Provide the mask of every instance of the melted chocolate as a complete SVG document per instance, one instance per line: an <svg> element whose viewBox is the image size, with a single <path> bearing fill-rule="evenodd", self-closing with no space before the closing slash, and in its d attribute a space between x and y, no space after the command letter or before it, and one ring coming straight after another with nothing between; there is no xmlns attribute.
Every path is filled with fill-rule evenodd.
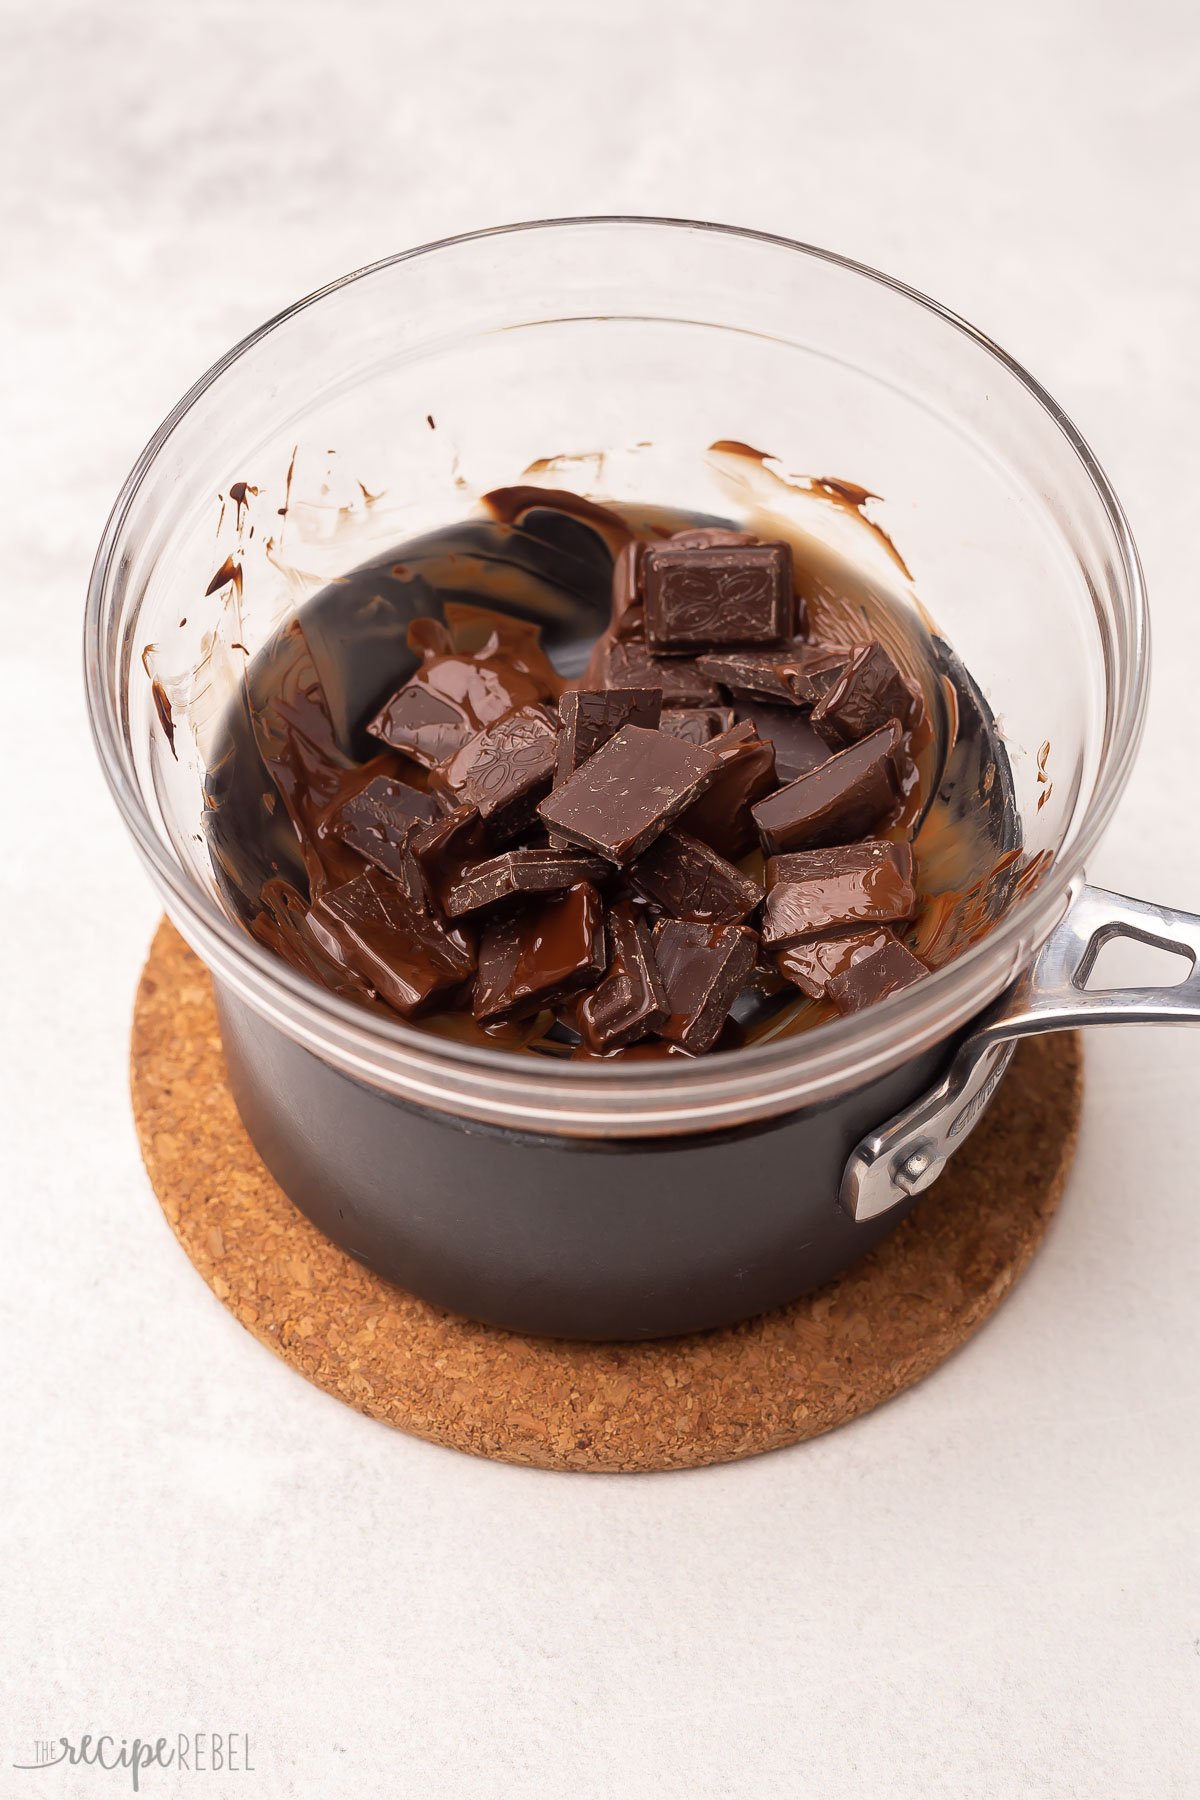
<svg viewBox="0 0 1200 1800"><path fill-rule="evenodd" d="M479 969L472 1000L474 1015L480 1021L520 1019L559 999L595 983L606 969L603 903L597 890L588 883L580 883L560 898L545 901L520 914L499 919L487 927L479 945Z"/></svg>
<svg viewBox="0 0 1200 1800"><path fill-rule="evenodd" d="M610 959L605 977L581 1002L574 1017L585 1049L593 1054L608 1054L628 1047L665 1026L670 1011L654 953L650 932L641 911L627 903L617 903L609 912L607 926Z"/></svg>
<svg viewBox="0 0 1200 1800"><path fill-rule="evenodd" d="M686 654L656 656L632 634L640 630L632 580L624 613L608 629L614 557L634 571L644 542L662 539L686 522L651 509L621 512L560 492L532 487L504 490L488 499L490 514L412 541L344 577L313 600L254 657L208 774L204 821L218 882L231 910L266 944L327 985L374 1005L375 984L327 951L307 923L308 907L363 875L362 854L338 827L339 809L381 780L405 784L432 810L426 770L405 744L382 747L367 729L407 680L473 724L487 710L495 630L512 631L519 659L505 657L537 694L528 704L550 710L562 685L618 657L608 679L656 692L676 713L724 705L723 692ZM796 575L814 636L845 649L835 660L842 670L867 636L884 645L905 682L919 690L924 722L912 738L916 766L896 769L902 792L895 834L915 835L919 911L904 935L934 967L977 938L1041 868L1023 857L1007 762L978 691L946 646L807 538L796 552ZM783 706L747 695L734 703L741 726L702 745L718 762L711 784L679 816L679 827L729 859L744 856L754 840L750 807L776 780L795 779L830 754L793 693ZM494 853L475 809L393 832L412 880L424 882L433 920L469 866ZM721 1045L806 1026L829 1013L776 978L736 1001L738 1028L722 1026ZM475 1038L546 1055L572 1055L572 1043L540 1024L541 1014ZM434 1012L421 1022L429 1030L470 1038L478 1030L463 1013ZM690 1043L637 1042L599 1053L655 1056L688 1053ZM811 483L814 500L859 512L866 501ZM607 976L597 952L586 962L595 997ZM726 528L700 521L699 547ZM780 535L777 524L755 521L761 535ZM529 627L540 627L546 655L535 646ZM755 880L759 866L752 856L742 873ZM609 944L606 969L618 975Z"/></svg>
<svg viewBox="0 0 1200 1800"><path fill-rule="evenodd" d="M768 892L761 925L763 944L768 950L778 949L824 933L908 920L916 908L911 845L875 840L848 845L772 857L767 866Z"/></svg>

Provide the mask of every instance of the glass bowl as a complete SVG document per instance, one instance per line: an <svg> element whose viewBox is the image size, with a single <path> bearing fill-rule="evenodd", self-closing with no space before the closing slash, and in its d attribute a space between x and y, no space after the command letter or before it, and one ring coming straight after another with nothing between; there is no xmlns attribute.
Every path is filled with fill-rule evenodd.
<svg viewBox="0 0 1200 1800"><path fill-rule="evenodd" d="M252 1065L267 1042L292 1073L313 1063L390 1108L403 1144L416 1118L462 1132L653 1157L666 1146L767 1143L782 1125L845 1109L813 1181L814 1205L837 1207L837 1161L855 1137L936 1078L964 1034L1030 966L1063 917L1132 766L1147 697L1148 625L1142 575L1127 523L1106 478L1066 416L1028 374L967 323L897 282L823 251L750 232L679 221L597 217L524 225L447 240L376 263L312 295L255 332L198 381L156 432L122 489L95 559L85 624L87 692L99 755L122 815L171 919L214 976L228 1042ZM297 607L332 580L409 538L462 519L488 489L525 480L610 499L746 518L767 509L840 550L848 522L844 505L814 506L813 477L853 481L877 497L864 509L898 547L909 583L879 535L855 544L867 580L931 618L982 688L1009 754L1026 849L1046 866L984 938L920 984L865 1012L790 1038L690 1062L550 1062L456 1043L357 1009L277 960L226 914L199 826L207 768L248 661ZM351 1249L435 1299L524 1327L620 1336L713 1323L738 1313L729 1301L644 1310L614 1330L591 1330L586 1307L492 1306L343 1231ZM244 1067L239 1100L260 1148L290 1194L339 1236L314 1188L347 1185L334 1161L297 1175L288 1112L268 1121ZM861 1224L831 1253L749 1286L747 1313L823 1278L876 1240ZM595 1251L565 1235L560 1266ZM381 1231L399 1202L375 1192ZM665 1230L662 1257L687 1251ZM755 446L761 459L713 446Z"/></svg>

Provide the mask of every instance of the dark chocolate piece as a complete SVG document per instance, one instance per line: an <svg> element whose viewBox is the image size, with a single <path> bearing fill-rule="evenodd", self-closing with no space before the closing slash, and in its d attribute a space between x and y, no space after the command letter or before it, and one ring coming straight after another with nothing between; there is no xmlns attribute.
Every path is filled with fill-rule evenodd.
<svg viewBox="0 0 1200 1800"><path fill-rule="evenodd" d="M772 857L767 866L768 891L761 929L764 946L774 950L830 931L902 921L911 917L916 905L911 845L870 840L838 847L810 850Z"/></svg>
<svg viewBox="0 0 1200 1800"><path fill-rule="evenodd" d="M794 640L773 650L749 650L700 655L696 660L697 670L737 695L751 695L777 705L812 707L845 665L846 655L826 647Z"/></svg>
<svg viewBox="0 0 1200 1800"><path fill-rule="evenodd" d="M672 709L662 712L658 728L669 735L694 744L704 744L730 730L736 721L732 707L705 707L686 709Z"/></svg>
<svg viewBox="0 0 1200 1800"><path fill-rule="evenodd" d="M906 683L891 656L880 643L872 643L856 653L818 699L811 714L813 727L835 746L852 744L896 717L906 729L912 725L919 701L910 686Z"/></svg>
<svg viewBox="0 0 1200 1800"><path fill-rule="evenodd" d="M852 962L849 967L830 979L825 992L842 1013L851 1013L882 1000L922 979L928 972L925 966L904 944L896 940Z"/></svg>
<svg viewBox="0 0 1200 1800"><path fill-rule="evenodd" d="M847 843L873 832L894 818L903 792L898 760L903 734L899 721L894 720L855 745L830 757L824 764L756 803L752 812L766 854Z"/></svg>
<svg viewBox="0 0 1200 1800"><path fill-rule="evenodd" d="M405 857L405 844L416 826L440 819L443 815L435 797L414 788L407 783L380 775L358 792L333 809L322 828L347 844L363 857L406 885L409 867Z"/></svg>
<svg viewBox="0 0 1200 1800"><path fill-rule="evenodd" d="M745 926L708 924L665 919L654 929L654 953L670 1013L659 1034L697 1055L709 1050L719 1038L730 1010L755 967L758 940L756 934Z"/></svg>
<svg viewBox="0 0 1200 1800"><path fill-rule="evenodd" d="M463 804L475 806L491 840L499 843L519 833L532 819L538 800L549 790L554 773L558 733L539 707L525 707L467 740L454 756L434 773L435 784Z"/></svg>
<svg viewBox="0 0 1200 1800"><path fill-rule="evenodd" d="M445 912L454 918L522 894L559 892L582 882L601 883L613 872L603 859L583 853L536 847L510 850L488 860L472 865L446 893Z"/></svg>
<svg viewBox="0 0 1200 1800"><path fill-rule="evenodd" d="M692 649L720 644L767 644L786 638L793 630L794 604L790 547L783 543L683 545L673 542L648 546L643 561L646 636L653 649Z"/></svg>
<svg viewBox="0 0 1200 1800"><path fill-rule="evenodd" d="M385 874L373 868L320 898L308 912L308 926L328 956L367 982L390 1005L405 1017L414 1017L469 978L476 964L470 940L460 929L446 930L432 914L422 911Z"/></svg>
<svg viewBox="0 0 1200 1800"><path fill-rule="evenodd" d="M405 843L405 885L408 891L427 905L443 909L449 891L463 876L467 868L479 861L485 850L485 834L478 812L472 806L461 806L442 819L414 829Z"/></svg>
<svg viewBox="0 0 1200 1800"><path fill-rule="evenodd" d="M717 923L732 923L744 921L763 900L763 888L707 844L677 827L662 833L630 867L629 879L640 893L674 918Z"/></svg>
<svg viewBox="0 0 1200 1800"><path fill-rule="evenodd" d="M775 751L775 767L779 782L790 782L828 760L831 747L811 725L811 715L792 706L775 705L758 699L742 697L734 708L737 720L753 722L761 739L771 743Z"/></svg>
<svg viewBox="0 0 1200 1800"><path fill-rule="evenodd" d="M777 952L772 960L778 973L811 999L823 999L830 979L845 972L855 961L897 940L889 928L884 926L873 930L841 932L793 944Z"/></svg>
<svg viewBox="0 0 1200 1800"><path fill-rule="evenodd" d="M792 677L792 689L798 701L804 706L815 708L840 677L848 664L849 656L846 652L834 650L821 651L819 646L813 646L811 655L801 660Z"/></svg>
<svg viewBox="0 0 1200 1800"><path fill-rule="evenodd" d="M603 644L599 657L598 683L607 688L656 688L661 690L664 707L683 708L722 704L721 691L715 682L699 672L695 660L688 657L655 657L647 646L639 641L609 642Z"/></svg>
<svg viewBox="0 0 1200 1800"><path fill-rule="evenodd" d="M582 882L563 895L495 920L485 929L479 946L478 971L472 998L473 1014L478 1021L511 1020L529 1016L553 1001L595 983L605 972L606 960L603 901L594 886Z"/></svg>
<svg viewBox="0 0 1200 1800"><path fill-rule="evenodd" d="M662 709L662 689L650 687L641 689L572 690L562 694L559 703L559 724L555 781L560 784L626 724L634 724L649 729L658 728Z"/></svg>
<svg viewBox="0 0 1200 1800"><path fill-rule="evenodd" d="M607 923L609 962L605 978L579 1002L576 1015L579 1032L586 1047L596 1054L623 1048L661 1028L670 1016L666 996L656 965L650 931L640 910L628 902L618 902L609 912Z"/></svg>
<svg viewBox="0 0 1200 1800"><path fill-rule="evenodd" d="M679 820L682 827L728 858L739 858L757 843L757 833L752 811L753 803L775 789L777 779L774 747L761 739L749 722L738 724L706 746L718 760L718 769L710 785Z"/></svg>
<svg viewBox="0 0 1200 1800"><path fill-rule="evenodd" d="M625 727L543 801L538 809L541 819L555 834L622 864L632 860L702 792L718 769L718 760L705 748L686 744L663 733L629 725Z"/></svg>

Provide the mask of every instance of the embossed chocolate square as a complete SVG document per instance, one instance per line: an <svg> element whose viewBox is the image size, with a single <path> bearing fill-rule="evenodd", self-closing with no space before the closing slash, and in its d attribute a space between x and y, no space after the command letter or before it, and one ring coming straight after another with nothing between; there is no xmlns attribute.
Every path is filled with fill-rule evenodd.
<svg viewBox="0 0 1200 1800"><path fill-rule="evenodd" d="M555 766L557 732L541 709L528 705L471 738L433 774L438 790L454 796L459 805L475 806L493 841L500 842L519 833L531 821L536 803L550 788Z"/></svg>
<svg viewBox="0 0 1200 1800"><path fill-rule="evenodd" d="M649 546L643 560L646 637L655 650L686 650L718 645L768 644L792 635L796 625L790 548L781 542L744 545L713 545L682 548L669 544Z"/></svg>

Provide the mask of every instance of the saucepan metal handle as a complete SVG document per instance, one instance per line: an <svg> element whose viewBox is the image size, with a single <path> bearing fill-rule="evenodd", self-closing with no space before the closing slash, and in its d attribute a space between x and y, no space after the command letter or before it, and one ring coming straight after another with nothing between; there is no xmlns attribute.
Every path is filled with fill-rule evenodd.
<svg viewBox="0 0 1200 1800"><path fill-rule="evenodd" d="M1200 1023L1200 916L1082 885L1063 918L1025 973L986 1014L960 1046L945 1078L922 1098L861 1141L848 1159L839 1194L842 1206L856 1222L874 1219L930 1185L982 1116L1000 1084L1020 1036L1104 1023ZM1175 986L1087 991L1087 983L1103 945L1118 937L1131 938L1181 956L1192 963L1188 976Z"/></svg>

